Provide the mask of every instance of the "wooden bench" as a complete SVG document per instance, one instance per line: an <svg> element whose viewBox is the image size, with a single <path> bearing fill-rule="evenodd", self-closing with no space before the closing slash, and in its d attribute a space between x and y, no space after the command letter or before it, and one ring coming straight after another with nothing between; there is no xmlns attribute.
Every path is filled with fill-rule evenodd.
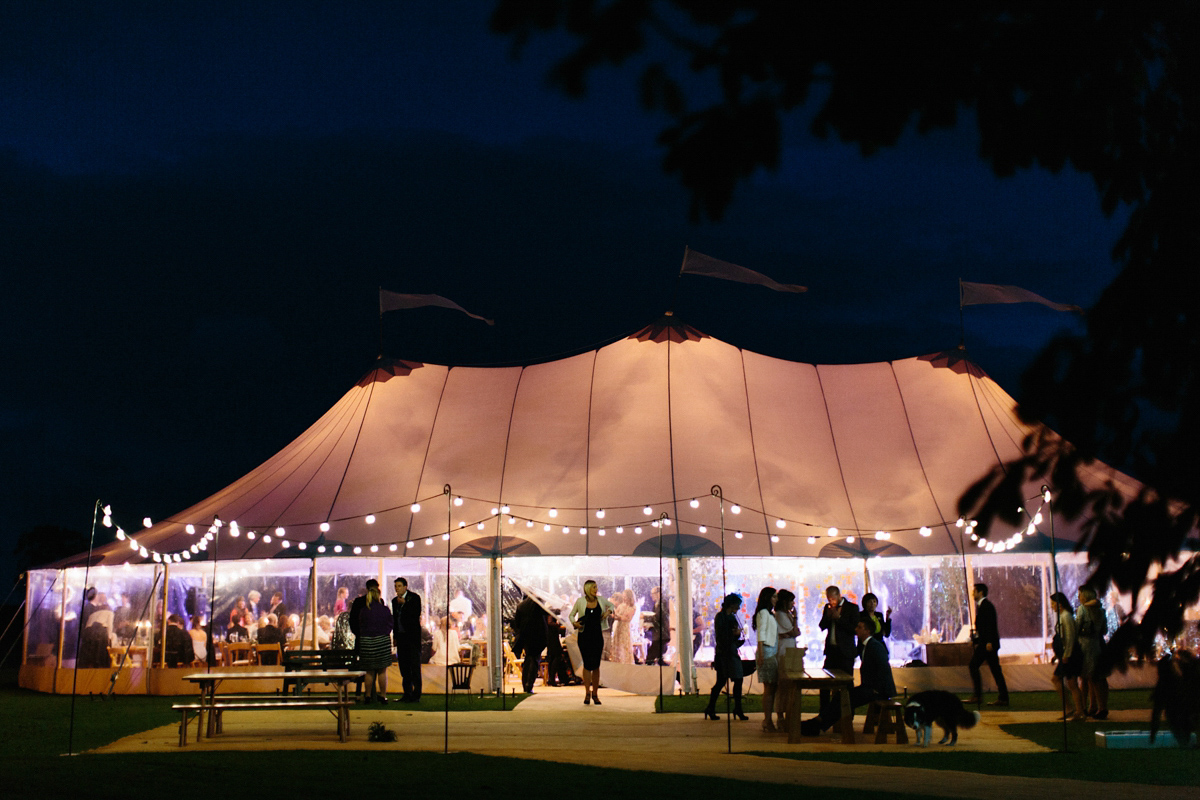
<svg viewBox="0 0 1200 800"><path fill-rule="evenodd" d="M302 649L298 650L284 650L282 658L282 664L285 672L283 687L284 695L290 690L299 695L308 683L325 683L321 679L312 677L302 679L288 678L285 673L299 671L356 670L361 669L359 654L352 650L317 650ZM356 683L356 695L361 696L363 680L359 679Z"/></svg>
<svg viewBox="0 0 1200 800"><path fill-rule="evenodd" d="M347 742L349 731L348 714L344 712L349 703L336 699L318 700L296 695L223 695L215 705L203 706L198 703L178 704L172 705L172 710L181 711L179 747L184 747L187 743L187 731L190 715L195 714L198 719L197 739L200 739L201 710L215 715L215 733L220 734L223 730L223 712L229 710L243 711L297 709L325 709L333 713L338 722L338 732L340 741Z"/></svg>
<svg viewBox="0 0 1200 800"><path fill-rule="evenodd" d="M895 740L897 744L908 744L907 730L903 718L903 705L895 699L870 701L867 711L863 731L864 735L875 733L874 743L878 744L887 743L889 734L895 734Z"/></svg>

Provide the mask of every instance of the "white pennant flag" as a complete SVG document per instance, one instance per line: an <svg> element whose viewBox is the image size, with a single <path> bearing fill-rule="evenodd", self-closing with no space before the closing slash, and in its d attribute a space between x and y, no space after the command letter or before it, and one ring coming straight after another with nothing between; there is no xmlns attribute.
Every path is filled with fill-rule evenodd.
<svg viewBox="0 0 1200 800"><path fill-rule="evenodd" d="M778 291L799 293L808 291L805 286L779 283L767 276L744 267L717 259L685 248L685 258L679 274L694 274L751 284L760 285Z"/></svg>
<svg viewBox="0 0 1200 800"><path fill-rule="evenodd" d="M1022 303L1027 302L1038 303L1059 311L1083 312L1083 308L1072 304L1055 303L1035 293L1017 286L976 283L960 280L960 306L980 304Z"/></svg>
<svg viewBox="0 0 1200 800"><path fill-rule="evenodd" d="M469 312L454 302L441 296L432 294L402 294L380 289L380 314L389 311L415 308L425 306L435 306L447 308L459 311L470 317L483 321L489 325L494 325L494 321Z"/></svg>

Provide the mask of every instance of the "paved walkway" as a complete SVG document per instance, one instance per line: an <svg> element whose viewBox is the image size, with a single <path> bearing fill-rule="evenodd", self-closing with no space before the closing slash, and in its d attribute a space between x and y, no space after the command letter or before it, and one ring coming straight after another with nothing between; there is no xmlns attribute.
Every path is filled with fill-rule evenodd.
<svg viewBox="0 0 1200 800"><path fill-rule="evenodd" d="M1196 797L1194 788L998 776L920 768L921 757L945 748L901 746L912 758L912 767L868 767L816 761L801 762L744 754L751 751L801 752L896 751L898 745L843 745L831 736L812 744L788 745L785 735L762 733L760 714L748 722L711 722L693 714L655 714L655 698L602 691L603 706L583 706L580 688L540 689L511 712L455 712L447 721L443 714L407 711L403 705L357 707L351 712L352 740L338 743L333 718L323 711L228 713L221 737L189 744L187 750L358 749L441 752L448 746L449 751L640 770L701 775L784 784L861 790L867 783L874 790L987 800L1006 798L1095 800L1097 796L1114 795L1126 800L1170 800ZM980 725L960 733L958 751L1039 753L1047 750L1000 730L999 725L1015 721L1043 721L1055 718L1054 712L1022 712L985 711ZM121 739L94 752L179 752L177 723ZM399 734L397 743L368 743L365 728L378 720ZM1113 719L1143 720L1146 711L1114 712Z"/></svg>

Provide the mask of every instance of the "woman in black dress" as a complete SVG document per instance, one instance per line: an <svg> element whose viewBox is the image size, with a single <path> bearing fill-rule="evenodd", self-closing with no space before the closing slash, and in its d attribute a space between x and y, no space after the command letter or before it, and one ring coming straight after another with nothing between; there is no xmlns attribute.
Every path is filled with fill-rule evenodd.
<svg viewBox="0 0 1200 800"><path fill-rule="evenodd" d="M743 667L738 649L743 642L737 614L742 604L742 598L737 594L731 593L725 597L720 611L714 619L715 650L713 664L716 674L716 679L705 714L706 719L715 720L721 719L716 712L716 702L727 681L732 681L732 695L734 703L733 716L741 720L748 720L742 709L742 691Z"/></svg>
<svg viewBox="0 0 1200 800"><path fill-rule="evenodd" d="M613 617L614 606L605 598L598 596L597 585L594 580L588 580L583 585L584 595L576 601L569 615L570 620L578 633L578 643L583 661L582 679L585 690L584 704L601 704L597 694L599 685L599 670L604 644L604 631L609 628L609 620Z"/></svg>

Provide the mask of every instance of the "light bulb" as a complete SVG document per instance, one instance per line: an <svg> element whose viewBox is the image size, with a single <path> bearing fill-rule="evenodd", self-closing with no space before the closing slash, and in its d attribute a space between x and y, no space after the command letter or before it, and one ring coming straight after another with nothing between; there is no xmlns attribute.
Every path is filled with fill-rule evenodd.
<svg viewBox="0 0 1200 800"><path fill-rule="evenodd" d="M601 536L605 536L606 534L606 529L602 528L598 529L598 535Z"/></svg>
<svg viewBox="0 0 1200 800"><path fill-rule="evenodd" d="M635 526L634 532L638 535L642 534L643 530L641 526Z"/></svg>
<svg viewBox="0 0 1200 800"><path fill-rule="evenodd" d="M280 540L280 545L285 549L289 549L291 544L289 540L283 539L284 540Z"/></svg>
<svg viewBox="0 0 1200 800"><path fill-rule="evenodd" d="M415 542L411 540L410 540L406 542L406 548L409 549L413 548L415 546Z"/></svg>
<svg viewBox="0 0 1200 800"><path fill-rule="evenodd" d="M615 530L617 534L623 534L624 530L623 526L617 526Z"/></svg>
<svg viewBox="0 0 1200 800"><path fill-rule="evenodd" d="M689 504L691 508L698 508L700 504L698 498L694 498L690 500Z"/></svg>
<svg viewBox="0 0 1200 800"><path fill-rule="evenodd" d="M298 549L302 551L307 550L307 543L302 541L297 544Z"/></svg>
<svg viewBox="0 0 1200 800"><path fill-rule="evenodd" d="M777 535L772 535L771 538L772 543L777 543L780 541L780 537Z"/></svg>
<svg viewBox="0 0 1200 800"><path fill-rule="evenodd" d="M329 532L330 528L330 524L327 522L322 522L318 528L323 532Z"/></svg>
<svg viewBox="0 0 1200 800"><path fill-rule="evenodd" d="M837 537L839 534L839 529L835 527L829 527L826 534L830 537Z"/></svg>
<svg viewBox="0 0 1200 800"><path fill-rule="evenodd" d="M318 545L317 549L318 553L325 553L326 551L326 546L324 545Z"/></svg>
<svg viewBox="0 0 1200 800"><path fill-rule="evenodd" d="M782 519L777 519L775 524L777 528L782 529L786 527L786 522Z"/></svg>
<svg viewBox="0 0 1200 800"><path fill-rule="evenodd" d="M653 514L653 510L651 506L648 505L643 508L643 515L649 516Z"/></svg>
<svg viewBox="0 0 1200 800"><path fill-rule="evenodd" d="M410 505L410 511L413 513L418 513L421 509L420 503L415 502Z"/></svg>
<svg viewBox="0 0 1200 800"><path fill-rule="evenodd" d="M926 526L922 526L919 532L921 536L926 537L931 536L932 531L930 527Z"/></svg>
<svg viewBox="0 0 1200 800"><path fill-rule="evenodd" d="M393 543L389 545L389 551L392 552L396 552L398 549L398 545L395 543ZM431 542L427 539L427 543Z"/></svg>
<svg viewBox="0 0 1200 800"><path fill-rule="evenodd" d="M428 536L425 540L425 545L429 546L433 544L433 538ZM394 545L393 548L394 550Z"/></svg>
<svg viewBox="0 0 1200 800"><path fill-rule="evenodd" d="M549 509L548 514L551 518L556 518L558 514L558 512L556 508L553 508Z"/></svg>
<svg viewBox="0 0 1200 800"><path fill-rule="evenodd" d="M601 509L597 509L595 516L599 519L603 519L605 516L605 512L603 508L599 508Z"/></svg>
<svg viewBox="0 0 1200 800"><path fill-rule="evenodd" d="M731 513L736 514L740 514L741 510L740 505L734 504L731 508Z"/></svg>
<svg viewBox="0 0 1200 800"><path fill-rule="evenodd" d="M190 535L194 535L196 530L193 524L186 524L185 529L186 533Z"/></svg>
<svg viewBox="0 0 1200 800"><path fill-rule="evenodd" d="M454 506L459 507L463 505L463 498L460 496L456 496L453 502Z"/></svg>
<svg viewBox="0 0 1200 800"><path fill-rule="evenodd" d="M735 534L735 538L738 539L742 539L743 535L741 531L736 531Z"/></svg>
<svg viewBox="0 0 1200 800"><path fill-rule="evenodd" d="M702 534L707 533L707 527L701 524L698 528L698 532Z"/></svg>
<svg viewBox="0 0 1200 800"><path fill-rule="evenodd" d="M378 552L378 545L374 544L370 546L370 552L374 553Z"/></svg>
<svg viewBox="0 0 1200 800"><path fill-rule="evenodd" d="M964 518L960 517L955 523L956 527L963 528L965 524Z"/></svg>
<svg viewBox="0 0 1200 800"><path fill-rule="evenodd" d="M808 538L807 536L807 542L809 545L813 545L817 543L817 537L813 536L809 536Z"/></svg>
<svg viewBox="0 0 1200 800"><path fill-rule="evenodd" d="M269 543L272 541L272 537L268 534L264 534L263 539L264 543Z"/></svg>
<svg viewBox="0 0 1200 800"><path fill-rule="evenodd" d="M145 528L152 527L152 522L151 518L147 516L148 517L144 517L142 521Z"/></svg>
<svg viewBox="0 0 1200 800"><path fill-rule="evenodd" d="M364 518L365 524L374 524L376 520L376 516L373 514L369 514Z"/></svg>

